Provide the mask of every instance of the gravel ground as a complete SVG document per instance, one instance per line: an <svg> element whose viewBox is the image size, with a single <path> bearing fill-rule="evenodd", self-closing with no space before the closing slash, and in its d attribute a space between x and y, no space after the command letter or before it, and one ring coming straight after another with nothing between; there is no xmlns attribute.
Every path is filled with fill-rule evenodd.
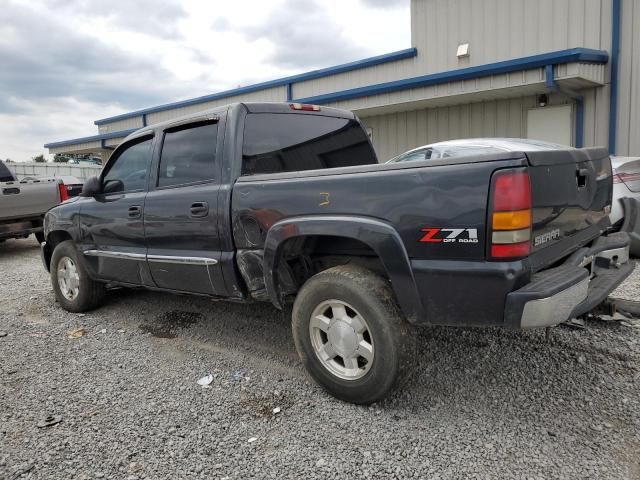
<svg viewBox="0 0 640 480"><path fill-rule="evenodd" d="M434 328L423 331L419 366L410 386L389 399L370 407L352 406L329 397L306 376L295 353L288 320L267 305L242 305L142 291L113 291L104 307L85 315L67 313L56 305L34 238L0 244L0 330L8 334L0 339L0 479L283 478L545 478L640 478L640 330L614 322L590 321L585 329L555 328L547 344L543 332ZM639 301L640 269L615 295ZM197 380L210 372L215 377L209 388L198 386ZM61 422L41 429L37 424L50 415ZM87 334L69 339L69 333L82 327Z"/></svg>

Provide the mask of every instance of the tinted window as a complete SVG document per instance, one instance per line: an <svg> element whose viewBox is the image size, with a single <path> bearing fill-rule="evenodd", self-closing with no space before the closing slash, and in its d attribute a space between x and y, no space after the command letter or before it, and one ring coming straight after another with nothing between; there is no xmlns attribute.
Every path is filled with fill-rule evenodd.
<svg viewBox="0 0 640 480"><path fill-rule="evenodd" d="M124 191L145 190L149 165L151 157L151 138L146 138L138 141L126 147L117 154L117 158L111 162L105 175L103 175L103 187L107 193L112 193Z"/></svg>
<svg viewBox="0 0 640 480"><path fill-rule="evenodd" d="M394 163L398 162L402 162L417 161L424 160L427 158L425 152L425 150L419 150L421 151L412 152L402 155L398 157L394 160Z"/></svg>
<svg viewBox="0 0 640 480"><path fill-rule="evenodd" d="M9 169L3 164L5 163L0 162L0 182L7 182L14 181L15 179L13 175Z"/></svg>
<svg viewBox="0 0 640 480"><path fill-rule="evenodd" d="M245 121L242 175L285 172L330 168L377 163L377 157L362 126L355 120L314 115L292 114L256 114L248 114Z"/></svg>
<svg viewBox="0 0 640 480"><path fill-rule="evenodd" d="M218 128L216 124L209 123L189 126L165 132L161 157L158 184L160 186L170 186L214 179L215 169L215 159L217 135Z"/></svg>
<svg viewBox="0 0 640 480"><path fill-rule="evenodd" d="M457 157L479 155L483 155L491 153L499 153L504 152L504 150L490 146L461 145L456 146L446 146L443 155L444 158L453 157Z"/></svg>

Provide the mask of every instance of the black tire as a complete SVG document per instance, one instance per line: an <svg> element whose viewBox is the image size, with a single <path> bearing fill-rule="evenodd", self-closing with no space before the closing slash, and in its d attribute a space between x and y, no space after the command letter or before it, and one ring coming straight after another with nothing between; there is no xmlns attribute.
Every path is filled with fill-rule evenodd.
<svg viewBox="0 0 640 480"><path fill-rule="evenodd" d="M45 241L45 237L44 232L38 232L34 233L34 235L39 244L41 244Z"/></svg>
<svg viewBox="0 0 640 480"><path fill-rule="evenodd" d="M84 260L77 251L73 242L69 240L59 243L55 248L52 255L50 268L52 285L57 300L61 307L70 312L84 312L95 308L99 306L103 303L105 295L105 285L90 278L87 272L84 264ZM62 293L58 279L58 268L60 264L65 258L70 259L73 263L77 272L78 280L77 295L73 298L68 298Z"/></svg>
<svg viewBox="0 0 640 480"><path fill-rule="evenodd" d="M342 400L358 404L368 404L381 400L402 384L413 370L416 350L416 331L404 318L395 302L389 282L367 269L352 265L332 267L317 274L307 281L299 291L293 307L292 318L293 335L297 350L303 363L312 377L331 394ZM310 326L312 313L330 299L348 304L350 313L360 315L366 322L374 353L372 362L361 378L345 379L335 374L320 359L314 348ZM334 358L340 361L340 354Z"/></svg>

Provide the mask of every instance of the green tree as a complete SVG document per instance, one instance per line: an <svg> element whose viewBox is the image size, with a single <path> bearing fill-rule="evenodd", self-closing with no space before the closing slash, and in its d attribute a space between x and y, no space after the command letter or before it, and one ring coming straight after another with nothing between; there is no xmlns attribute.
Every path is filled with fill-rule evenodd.
<svg viewBox="0 0 640 480"><path fill-rule="evenodd" d="M59 154L55 154L54 159L53 158L54 163L67 163L69 160L69 158L63 155L58 153Z"/></svg>
<svg viewBox="0 0 640 480"><path fill-rule="evenodd" d="M33 161L37 163L46 163L46 160L43 154L41 154L32 158L32 162Z"/></svg>

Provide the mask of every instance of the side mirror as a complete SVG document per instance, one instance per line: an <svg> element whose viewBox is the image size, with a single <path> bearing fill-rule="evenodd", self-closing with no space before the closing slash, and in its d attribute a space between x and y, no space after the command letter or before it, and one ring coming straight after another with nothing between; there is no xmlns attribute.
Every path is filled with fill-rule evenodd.
<svg viewBox="0 0 640 480"><path fill-rule="evenodd" d="M124 192L124 184L121 180L117 179L113 179L105 182L102 189L102 193L106 194L113 193Z"/></svg>
<svg viewBox="0 0 640 480"><path fill-rule="evenodd" d="M81 196L86 197L93 197L101 193L102 193L101 182L98 177L94 176L89 178L84 184L82 189Z"/></svg>

